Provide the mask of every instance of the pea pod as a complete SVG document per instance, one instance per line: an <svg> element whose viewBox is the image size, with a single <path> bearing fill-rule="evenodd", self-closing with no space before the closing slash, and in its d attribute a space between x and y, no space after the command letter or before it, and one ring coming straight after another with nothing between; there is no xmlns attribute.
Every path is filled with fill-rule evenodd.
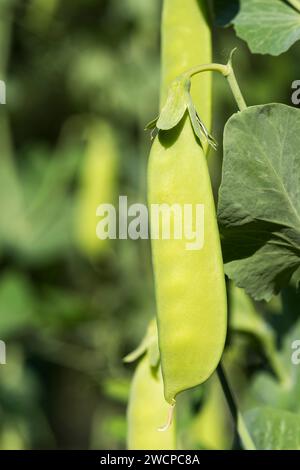
<svg viewBox="0 0 300 470"><path fill-rule="evenodd" d="M89 257L94 258L101 255L107 250L108 244L108 239L102 240L97 238L96 231L97 220L96 215L96 209L100 204L113 203L115 198L116 190L118 151L115 141L115 134L110 126L105 121L97 121L92 123L87 132L87 145L82 168L76 214L76 228L75 226L77 244L82 253Z"/></svg>
<svg viewBox="0 0 300 470"><path fill-rule="evenodd" d="M169 87L175 78L180 75L188 69L200 64L207 64L212 62L212 53L211 30L209 25L207 4L205 0L164 0L162 24L162 67L161 90L161 102L162 106L166 102ZM211 125L212 81L211 71L203 75L199 75L193 79L192 95L193 101L200 116L207 128L210 129Z"/></svg>
<svg viewBox="0 0 300 470"><path fill-rule="evenodd" d="M176 449L175 427L174 421L168 430L163 433L159 432L159 428L165 418L168 408L163 395L163 384L160 367L152 367L149 359L149 355L147 354L142 357L135 372L131 387L127 415L128 430L127 437L127 448L133 450L146 449L159 450L172 450Z"/></svg>
<svg viewBox="0 0 300 470"><path fill-rule="evenodd" d="M184 234L181 239L166 239L152 239L153 264L157 299L159 344L164 385L164 394L167 401L173 405L176 395L180 392L203 382L213 373L220 359L224 347L227 324L226 305L226 293L219 236L211 185L206 161L203 149L195 137L189 117L186 112L179 124L172 130L160 131L152 146L148 169L148 201L151 209L152 204L178 204L182 207L188 203L194 208L199 204L204 205L204 244L201 250L186 250L189 241ZM172 0L165 0L164 5L162 29L162 101L167 95L166 88L178 75L197 64L210 62L210 44L205 13L205 2ZM193 84L193 99L204 120L203 111L209 115L210 103L210 79L206 77L205 85ZM174 227L175 221L172 213L170 225Z"/></svg>
<svg viewBox="0 0 300 470"><path fill-rule="evenodd" d="M191 433L196 444L206 449L225 450L231 448L233 439L233 430L230 424L230 415L224 395L217 377L214 374L205 385L206 389L205 401L200 411L192 422Z"/></svg>
<svg viewBox="0 0 300 470"><path fill-rule="evenodd" d="M253 302L243 289L238 288L232 282L230 288L231 306L230 327L233 331L245 333L254 336L259 341L270 364L273 370L282 384L289 385L289 377L279 357L276 346L276 337L275 332L268 324L263 317L261 313L257 311Z"/></svg>
<svg viewBox="0 0 300 470"><path fill-rule="evenodd" d="M148 180L149 204L193 204L204 204L204 247L200 250L187 250L186 246L189 241L184 235L181 239L152 239L153 263L157 298L159 342L165 389L165 398L171 404L177 393L201 383L207 379L216 368L223 350L226 332L226 295L220 244L213 198L207 166L203 151L195 139L190 122L186 117L179 127L158 136L154 142L150 153Z"/></svg>

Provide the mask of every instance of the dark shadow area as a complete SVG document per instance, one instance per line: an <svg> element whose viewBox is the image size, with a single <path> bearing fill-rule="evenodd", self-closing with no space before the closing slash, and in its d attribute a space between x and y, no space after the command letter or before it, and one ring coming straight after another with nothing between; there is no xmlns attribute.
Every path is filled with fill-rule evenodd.
<svg viewBox="0 0 300 470"><path fill-rule="evenodd" d="M240 8L240 1L238 0L214 0L214 11L216 19L216 23L220 26L227 26L231 23L234 18L238 13Z"/></svg>

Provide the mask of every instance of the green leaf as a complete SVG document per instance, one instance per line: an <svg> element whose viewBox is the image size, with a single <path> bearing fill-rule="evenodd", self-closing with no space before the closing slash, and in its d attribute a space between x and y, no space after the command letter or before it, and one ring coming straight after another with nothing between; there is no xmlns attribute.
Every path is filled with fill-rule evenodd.
<svg viewBox="0 0 300 470"><path fill-rule="evenodd" d="M245 414L245 418L247 426L251 434L257 449L260 450L300 450L300 415L295 414L282 410L269 407L262 407L247 411Z"/></svg>
<svg viewBox="0 0 300 470"><path fill-rule="evenodd" d="M235 29L238 36L248 43L251 52L265 54L278 55L288 50L296 41L300 39L300 13L290 6L279 0L241 0L241 8L239 13L234 20Z"/></svg>
<svg viewBox="0 0 300 470"><path fill-rule="evenodd" d="M251 107L231 117L225 127L223 173L219 196L218 217L222 234L222 245L226 274L257 300L268 300L288 282L291 276L300 266L300 199L299 195L300 181L300 110L279 103Z"/></svg>
<svg viewBox="0 0 300 470"><path fill-rule="evenodd" d="M188 96L189 98L190 80L188 79L179 78L174 80L170 86L166 103L163 108L156 124L157 128L161 130L168 130L173 128L179 123L183 116L187 108Z"/></svg>

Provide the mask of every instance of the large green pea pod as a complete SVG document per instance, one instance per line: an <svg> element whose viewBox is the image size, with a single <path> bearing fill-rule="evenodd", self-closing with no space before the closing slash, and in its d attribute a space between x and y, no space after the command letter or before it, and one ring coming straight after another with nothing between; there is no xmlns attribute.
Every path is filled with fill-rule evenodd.
<svg viewBox="0 0 300 470"><path fill-rule="evenodd" d="M151 366L147 353L139 362L133 378L131 387L127 414L128 430L127 445L129 450L172 450L176 449L175 429L175 423L173 422L167 431L162 433L159 429L163 422L168 411L168 406L164 399L163 390L163 383L160 368Z"/></svg>
<svg viewBox="0 0 300 470"><path fill-rule="evenodd" d="M97 207L101 204L113 204L115 200L117 184L118 149L117 147L115 133L111 127L104 121L94 121L89 128L87 132L87 144L81 171L78 198L76 212L76 228L75 226L77 244L82 253L88 257L93 259L101 255L106 252L109 245L109 240L98 238L96 232L97 220L96 213Z"/></svg>
<svg viewBox="0 0 300 470"><path fill-rule="evenodd" d="M192 250L186 249L191 241L185 234L179 239L172 238L168 239L152 239L153 262L157 301L159 345L164 383L165 398L171 405L178 393L203 382L213 373L217 366L224 348L227 324L226 305L226 293L221 250L214 203L208 170L203 150L195 138L189 118L186 116L175 129L165 132L160 132L153 144L150 155L148 173L148 201L151 209L151 204L179 204L182 209L186 203L195 208L198 204L204 206L204 217L203 224L204 236L202 248ZM171 226L175 226L175 213L171 212ZM195 231L195 216L192 227Z"/></svg>
<svg viewBox="0 0 300 470"><path fill-rule="evenodd" d="M175 234L168 239L152 239L153 262L158 312L159 344L164 385L165 398L170 404L174 404L176 395L180 392L203 382L213 373L219 361L224 347L227 324L226 305L226 292L219 236L211 185L206 161L203 149L195 137L187 112L183 119L174 129L164 132L160 131L153 144L149 160L148 179L148 205L157 204L180 205L182 210L185 204L192 205L194 212L199 204L204 208L203 232L204 236L204 244L200 249L192 250L186 249L190 241L184 232L182 239L176 239ZM166 98L169 85L178 76L197 64L211 62L211 40L207 19L206 2L194 0L164 0L162 28L162 73L161 96L163 105ZM211 79L207 75L200 81L193 81L193 100L202 120L206 121L210 120L211 97ZM171 212L170 225L175 232L175 214ZM193 229L197 228L194 220Z"/></svg>
<svg viewBox="0 0 300 470"><path fill-rule="evenodd" d="M201 64L208 64L212 62L212 51L211 30L209 24L207 3L206 0L164 0L162 26L162 68L161 91L161 105L165 103L169 87L175 78L195 66ZM201 119L210 131L211 125L212 91L212 75L210 71L204 74L200 74L193 79L192 94L193 101Z"/></svg>

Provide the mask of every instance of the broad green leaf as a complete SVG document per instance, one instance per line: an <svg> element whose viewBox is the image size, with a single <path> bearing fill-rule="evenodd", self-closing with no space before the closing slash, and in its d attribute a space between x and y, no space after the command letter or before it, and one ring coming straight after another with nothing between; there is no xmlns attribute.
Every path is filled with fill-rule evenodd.
<svg viewBox="0 0 300 470"><path fill-rule="evenodd" d="M238 36L247 42L251 51L255 53L278 55L288 50L296 41L300 39L300 12L288 5L283 0L241 0L241 6L239 14L235 17L234 22L236 32Z"/></svg>
<svg viewBox="0 0 300 470"><path fill-rule="evenodd" d="M282 410L269 407L262 407L247 411L245 415L246 424L251 434L257 449L260 450L300 450L300 415L295 414Z"/></svg>
<svg viewBox="0 0 300 470"><path fill-rule="evenodd" d="M300 114L300 110L281 104L268 104L249 108L232 116L225 127L224 138L224 157L222 181L219 196L218 217L222 234L222 245L226 274L257 300L268 300L288 282L291 276L300 267Z"/></svg>

